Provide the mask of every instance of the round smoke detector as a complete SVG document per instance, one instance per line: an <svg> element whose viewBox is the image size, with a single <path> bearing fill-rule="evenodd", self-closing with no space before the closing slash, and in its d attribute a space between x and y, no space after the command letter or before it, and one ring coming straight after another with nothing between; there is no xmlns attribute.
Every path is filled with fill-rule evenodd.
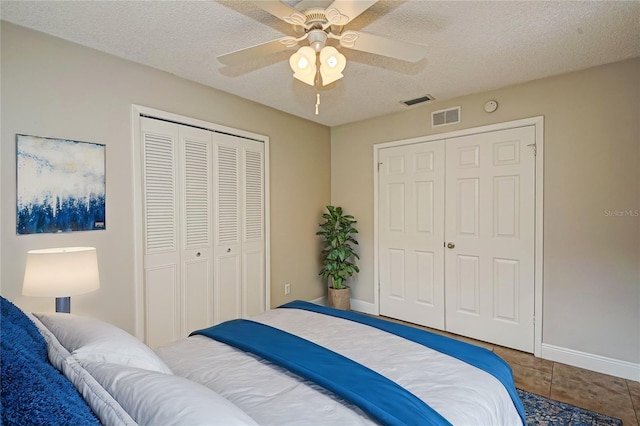
<svg viewBox="0 0 640 426"><path fill-rule="evenodd" d="M486 102L484 106L484 110L488 113L491 113L498 109L498 105L497 101L493 100L489 100L491 101Z"/></svg>

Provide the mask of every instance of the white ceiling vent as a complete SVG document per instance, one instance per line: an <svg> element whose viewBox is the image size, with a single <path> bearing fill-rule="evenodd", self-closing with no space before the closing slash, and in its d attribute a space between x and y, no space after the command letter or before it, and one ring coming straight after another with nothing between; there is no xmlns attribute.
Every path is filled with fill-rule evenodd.
<svg viewBox="0 0 640 426"><path fill-rule="evenodd" d="M435 111L431 113L431 119L432 127L434 127L452 124L459 123L460 121L460 106L443 110Z"/></svg>

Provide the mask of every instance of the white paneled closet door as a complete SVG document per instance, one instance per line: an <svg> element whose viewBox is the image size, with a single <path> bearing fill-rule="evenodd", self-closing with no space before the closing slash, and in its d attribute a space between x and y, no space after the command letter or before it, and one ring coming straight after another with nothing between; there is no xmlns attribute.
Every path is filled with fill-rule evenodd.
<svg viewBox="0 0 640 426"><path fill-rule="evenodd" d="M444 329L444 261L442 245L444 234L444 140L381 149L379 160L379 230L380 314L439 329Z"/></svg>
<svg viewBox="0 0 640 426"><path fill-rule="evenodd" d="M534 350L535 234L535 129L533 125L446 139L381 148L379 152L378 199L378 256L380 314L529 352Z"/></svg>
<svg viewBox="0 0 640 426"><path fill-rule="evenodd" d="M446 288L446 329L451 332L533 353L534 334L535 177L535 130L533 126L516 128L448 139L446 143L446 232L445 266Z"/></svg>
<svg viewBox="0 0 640 426"><path fill-rule="evenodd" d="M216 201L214 210L215 234L215 275L217 302L215 312L215 323L235 318L246 317L263 311L265 304L265 242L264 219L264 144L259 142L227 134L214 134L214 160L216 171L214 175L214 186L216 190Z"/></svg>

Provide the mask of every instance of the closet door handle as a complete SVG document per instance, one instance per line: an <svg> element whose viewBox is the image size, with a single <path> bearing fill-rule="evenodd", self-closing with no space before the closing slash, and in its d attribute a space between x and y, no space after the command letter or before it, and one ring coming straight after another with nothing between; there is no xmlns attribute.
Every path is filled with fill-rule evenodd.
<svg viewBox="0 0 640 426"><path fill-rule="evenodd" d="M231 252L231 248L228 248L227 251L227 253L230 253Z"/></svg>
<svg viewBox="0 0 640 426"><path fill-rule="evenodd" d="M447 248L451 249L455 248L455 244L451 242L450 241L447 245Z"/></svg>

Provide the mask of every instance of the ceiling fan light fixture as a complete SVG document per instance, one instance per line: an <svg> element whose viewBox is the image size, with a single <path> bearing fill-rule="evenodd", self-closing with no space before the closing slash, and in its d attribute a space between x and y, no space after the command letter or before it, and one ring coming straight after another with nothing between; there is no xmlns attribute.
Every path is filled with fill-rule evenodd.
<svg viewBox="0 0 640 426"><path fill-rule="evenodd" d="M224 65L237 65L259 55L267 55L287 49L297 48L299 43L305 40L309 45L301 48L290 57L290 65L295 78L311 86L325 86L343 78L343 71L346 65L346 59L334 46L361 51L402 61L417 62L426 56L426 46L353 30L345 30L345 26L380 0L333 0L329 7L322 7L319 1L264 0L250 2L274 16L292 25L295 36L285 36L271 41L218 56L218 60ZM329 41L333 46L327 46Z"/></svg>
<svg viewBox="0 0 640 426"><path fill-rule="evenodd" d="M293 77L309 85L314 86L317 67L316 66L316 53L314 49L308 46L302 47L290 57L290 66L294 73Z"/></svg>
<svg viewBox="0 0 640 426"><path fill-rule="evenodd" d="M322 84L325 86L343 77L342 71L343 71L346 65L346 58L335 47L327 46L322 49L320 53L320 73L322 77Z"/></svg>

